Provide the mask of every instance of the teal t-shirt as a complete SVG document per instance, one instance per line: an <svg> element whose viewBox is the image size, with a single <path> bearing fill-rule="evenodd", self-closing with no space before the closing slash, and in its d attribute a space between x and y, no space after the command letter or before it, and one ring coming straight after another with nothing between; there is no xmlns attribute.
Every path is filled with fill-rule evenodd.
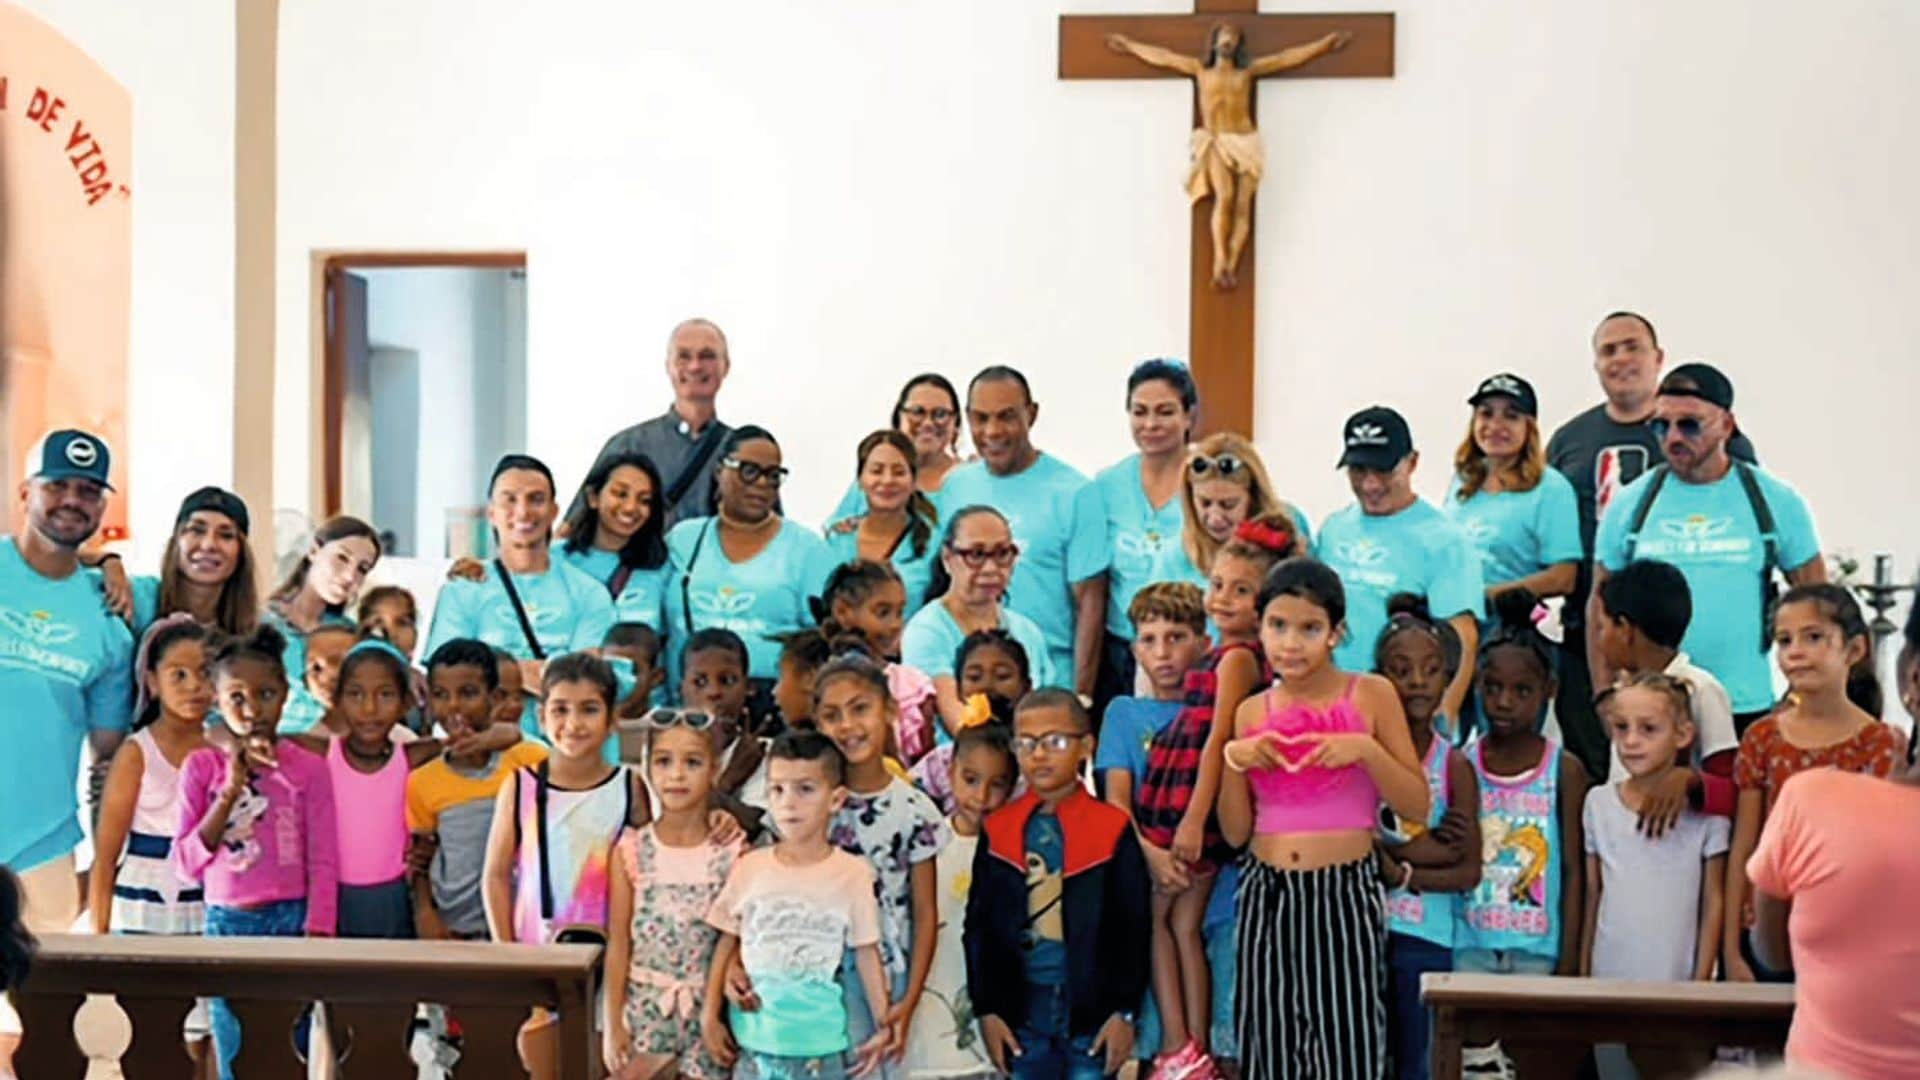
<svg viewBox="0 0 1920 1080"><path fill-rule="evenodd" d="M659 631L665 627L665 597L671 574L670 563L663 562L661 566L650 569L637 567L632 570L618 597L612 597L615 623L642 623ZM609 587L621 565L618 553L589 547L580 551L569 550L564 544L555 544L553 554L601 584L603 588Z"/></svg>
<svg viewBox="0 0 1920 1080"><path fill-rule="evenodd" d="M902 635L902 663L919 670L931 678L956 677L955 656L966 635L942 602L927 604L907 622ZM1044 635L1031 620L1003 605L999 625L1027 651L1032 682L1035 687L1059 686L1058 673L1051 661ZM944 742L944 727L937 730Z"/></svg>
<svg viewBox="0 0 1920 1080"><path fill-rule="evenodd" d="M1405 592L1424 596L1434 617L1444 619L1465 613L1481 619L1484 613L1484 581L1480 557L1469 540L1432 505L1418 498L1410 507L1392 515L1369 516L1356 503L1337 512L1325 520L1314 546L1316 556L1340 574L1346 593L1348 631L1334 654L1338 666L1347 671L1372 671L1375 643L1387 620L1386 603L1393 594Z"/></svg>
<svg viewBox="0 0 1920 1080"><path fill-rule="evenodd" d="M903 535L888 561L901 578L906 597L902 616L910 619L929 599L926 594L932 577L934 563L939 554L939 528L936 524L922 553L915 555L911 533ZM858 530L827 532L825 539L835 566L858 558Z"/></svg>
<svg viewBox="0 0 1920 1080"><path fill-rule="evenodd" d="M158 616L160 580L157 576L140 575L130 578L133 611L132 636L136 648Z"/></svg>
<svg viewBox="0 0 1920 1080"><path fill-rule="evenodd" d="M1080 498L1089 481L1074 468L1044 452L1023 472L1006 476L995 475L978 461L954 469L944 484L942 503L951 514L973 504L992 506L1006 517L1020 552L1006 599L1012 608L1032 620L1045 636L1053 668L1070 680L1074 669L1075 608L1071 587L1106 572L1109 562L1107 525L1098 498Z"/></svg>
<svg viewBox="0 0 1920 1080"><path fill-rule="evenodd" d="M733 563L723 551L715 517L706 517L680 522L667 537L673 575L666 594L669 632L682 643L695 630L718 626L732 630L743 639L750 653L750 678L777 678L780 644L774 638L816 623L809 603L819 596L834 565L833 553L818 534L790 520L781 520L777 534L762 551L744 563ZM679 648L669 650L669 685L677 693L680 665Z"/></svg>
<svg viewBox="0 0 1920 1080"><path fill-rule="evenodd" d="M1156 510L1149 502L1142 484L1139 454L1133 454L1097 474L1093 482L1083 489L1081 497L1097 501L1096 513L1105 523L1105 540L1109 553L1106 632L1125 641L1134 638L1128 608L1138 590L1155 582L1191 582L1205 589L1208 575L1192 565L1183 545L1184 514L1178 491Z"/></svg>
<svg viewBox="0 0 1920 1080"><path fill-rule="evenodd" d="M1731 472L1716 483L1696 486L1668 474L1641 530L1632 559L1665 561L1680 569L1690 586L1694 613L1681 647L1695 663L1716 675L1727 689L1736 713L1767 710L1775 701L1767 648L1763 643L1764 619L1760 576L1765 546L1754 512L1737 475ZM1767 471L1754 467L1755 478L1775 522L1778 561L1783 571L1801 567L1821 555L1814 523L1805 501L1795 490ZM1595 535L1595 560L1612 573L1627 566L1627 532L1655 474L1650 472L1620 491L1609 505Z"/></svg>
<svg viewBox="0 0 1920 1080"><path fill-rule="evenodd" d="M562 560L553 560L544 574L513 574L513 584L540 646L549 659L566 653L599 648L614 621L614 607L603 584ZM429 657L444 642L458 638L474 638L523 660L535 659L511 600L493 565L488 563L484 581L453 580L441 585L423 652ZM533 694L526 695L521 727L531 738L541 738L537 706ZM627 667L620 696L631 690L632 671Z"/></svg>
<svg viewBox="0 0 1920 1080"><path fill-rule="evenodd" d="M1024 831L1027 868L1028 922L1025 938L1025 976L1029 985L1058 986L1067 981L1067 958L1064 929L1063 876L1064 835L1056 814L1036 808L1029 818Z"/></svg>
<svg viewBox="0 0 1920 1080"><path fill-rule="evenodd" d="M22 558L11 537L0 537L0 693L8 733L5 753L0 755L0 792L5 792L4 810L0 810L0 863L22 873L70 852L82 840L76 786L83 746L90 730L126 731L131 724L133 643L127 625L104 609L98 573L81 568L59 581L43 577Z"/></svg>
<svg viewBox="0 0 1920 1080"><path fill-rule="evenodd" d="M1488 493L1482 490L1463 502L1459 497L1460 479L1456 474L1443 504L1444 514L1464 533L1480 555L1484 580L1490 585L1518 580L1559 564L1580 562L1585 558L1579 531L1578 506L1572 484L1557 470L1547 469L1540 482L1530 491Z"/></svg>
<svg viewBox="0 0 1920 1080"><path fill-rule="evenodd" d="M320 724L326 709L306 687L307 635L274 610L268 609L261 615L261 621L271 625L283 635L285 642L282 658L289 689L277 730L282 735L294 735L307 733ZM322 616L321 625L354 626L343 614L330 613Z"/></svg>

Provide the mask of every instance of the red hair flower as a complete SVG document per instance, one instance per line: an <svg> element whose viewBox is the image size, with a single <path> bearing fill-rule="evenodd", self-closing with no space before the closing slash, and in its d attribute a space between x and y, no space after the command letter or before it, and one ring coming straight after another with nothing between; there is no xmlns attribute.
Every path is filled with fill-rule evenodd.
<svg viewBox="0 0 1920 1080"><path fill-rule="evenodd" d="M1276 526L1257 520L1250 519L1241 522L1235 529L1234 534L1236 539L1245 541L1277 554L1285 554L1293 550L1297 539L1291 526Z"/></svg>

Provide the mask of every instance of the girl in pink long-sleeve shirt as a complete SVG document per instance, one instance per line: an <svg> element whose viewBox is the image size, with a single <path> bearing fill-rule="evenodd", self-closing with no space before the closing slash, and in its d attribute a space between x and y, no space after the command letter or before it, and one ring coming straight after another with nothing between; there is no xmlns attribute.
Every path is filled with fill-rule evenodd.
<svg viewBox="0 0 1920 1080"><path fill-rule="evenodd" d="M204 881L207 936L332 936L335 930L338 881L334 801L325 760L275 733L289 685L281 658L285 639L264 623L249 636L228 641L214 656L217 705L236 742L230 751L206 748L189 756L181 771L182 818L173 851L176 866L185 879ZM223 1080L230 1080L241 1034L237 1020L222 999L212 1002L213 1038Z"/></svg>

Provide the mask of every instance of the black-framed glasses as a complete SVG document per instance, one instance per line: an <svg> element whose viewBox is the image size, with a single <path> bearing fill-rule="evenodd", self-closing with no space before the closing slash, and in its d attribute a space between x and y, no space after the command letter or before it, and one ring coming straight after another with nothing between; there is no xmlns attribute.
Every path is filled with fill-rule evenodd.
<svg viewBox="0 0 1920 1080"><path fill-rule="evenodd" d="M730 456L721 460L722 466L735 471L743 483L751 484L764 481L777 490L792 471L782 466L765 466Z"/></svg>
<svg viewBox="0 0 1920 1080"><path fill-rule="evenodd" d="M945 407L934 407L930 408L917 405L903 406L900 411L902 416L917 422L931 420L937 423L944 423L953 420L957 414L953 409Z"/></svg>
<svg viewBox="0 0 1920 1080"><path fill-rule="evenodd" d="M990 547L984 546L967 548L957 547L948 547L950 551L971 569L978 570L990 562L1003 567L1012 564L1019 554L1019 545L1009 543Z"/></svg>
<svg viewBox="0 0 1920 1080"><path fill-rule="evenodd" d="M1682 438L1690 441L1699 439L1705 433L1705 424L1701 419L1693 417L1684 417L1676 421L1670 421L1664 418L1658 418L1647 421L1647 426L1656 439L1664 442L1672 431L1677 431Z"/></svg>
<svg viewBox="0 0 1920 1080"><path fill-rule="evenodd" d="M1203 477L1211 473L1224 478L1233 476L1247 467L1247 463L1234 454L1224 453L1212 458L1203 455L1195 455L1188 467L1194 475Z"/></svg>
<svg viewBox="0 0 1920 1080"><path fill-rule="evenodd" d="M684 727L697 731L704 731L713 725L714 719L712 714L703 710L665 707L656 707L644 715L643 720L651 727L657 730L662 730L677 727Z"/></svg>
<svg viewBox="0 0 1920 1080"><path fill-rule="evenodd" d="M1067 752L1086 736L1081 734L1063 731L1055 731L1038 736L1024 735L1017 735L1012 738L1011 745L1016 755L1022 757L1031 756L1038 749L1045 749L1048 753L1058 754Z"/></svg>

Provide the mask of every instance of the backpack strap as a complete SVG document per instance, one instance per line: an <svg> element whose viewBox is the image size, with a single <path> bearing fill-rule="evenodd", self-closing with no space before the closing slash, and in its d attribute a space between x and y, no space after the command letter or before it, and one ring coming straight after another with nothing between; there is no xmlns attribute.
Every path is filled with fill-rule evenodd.
<svg viewBox="0 0 1920 1080"><path fill-rule="evenodd" d="M709 420L684 468L669 484L663 499L665 512L672 512L706 468L726 432L724 426L716 418Z"/></svg>
<svg viewBox="0 0 1920 1080"><path fill-rule="evenodd" d="M1640 534L1643 530L1656 500L1670 473L1669 467L1663 463L1652 471L1646 493L1636 508L1628 526L1625 542L1625 562L1633 562Z"/></svg>
<svg viewBox="0 0 1920 1080"><path fill-rule="evenodd" d="M1777 525L1753 467L1736 459L1732 463L1763 539L1763 560L1760 577L1762 623L1761 628L1761 649L1764 654L1772 645L1771 624L1779 593L1774 574L1776 569L1784 570L1779 561Z"/></svg>

